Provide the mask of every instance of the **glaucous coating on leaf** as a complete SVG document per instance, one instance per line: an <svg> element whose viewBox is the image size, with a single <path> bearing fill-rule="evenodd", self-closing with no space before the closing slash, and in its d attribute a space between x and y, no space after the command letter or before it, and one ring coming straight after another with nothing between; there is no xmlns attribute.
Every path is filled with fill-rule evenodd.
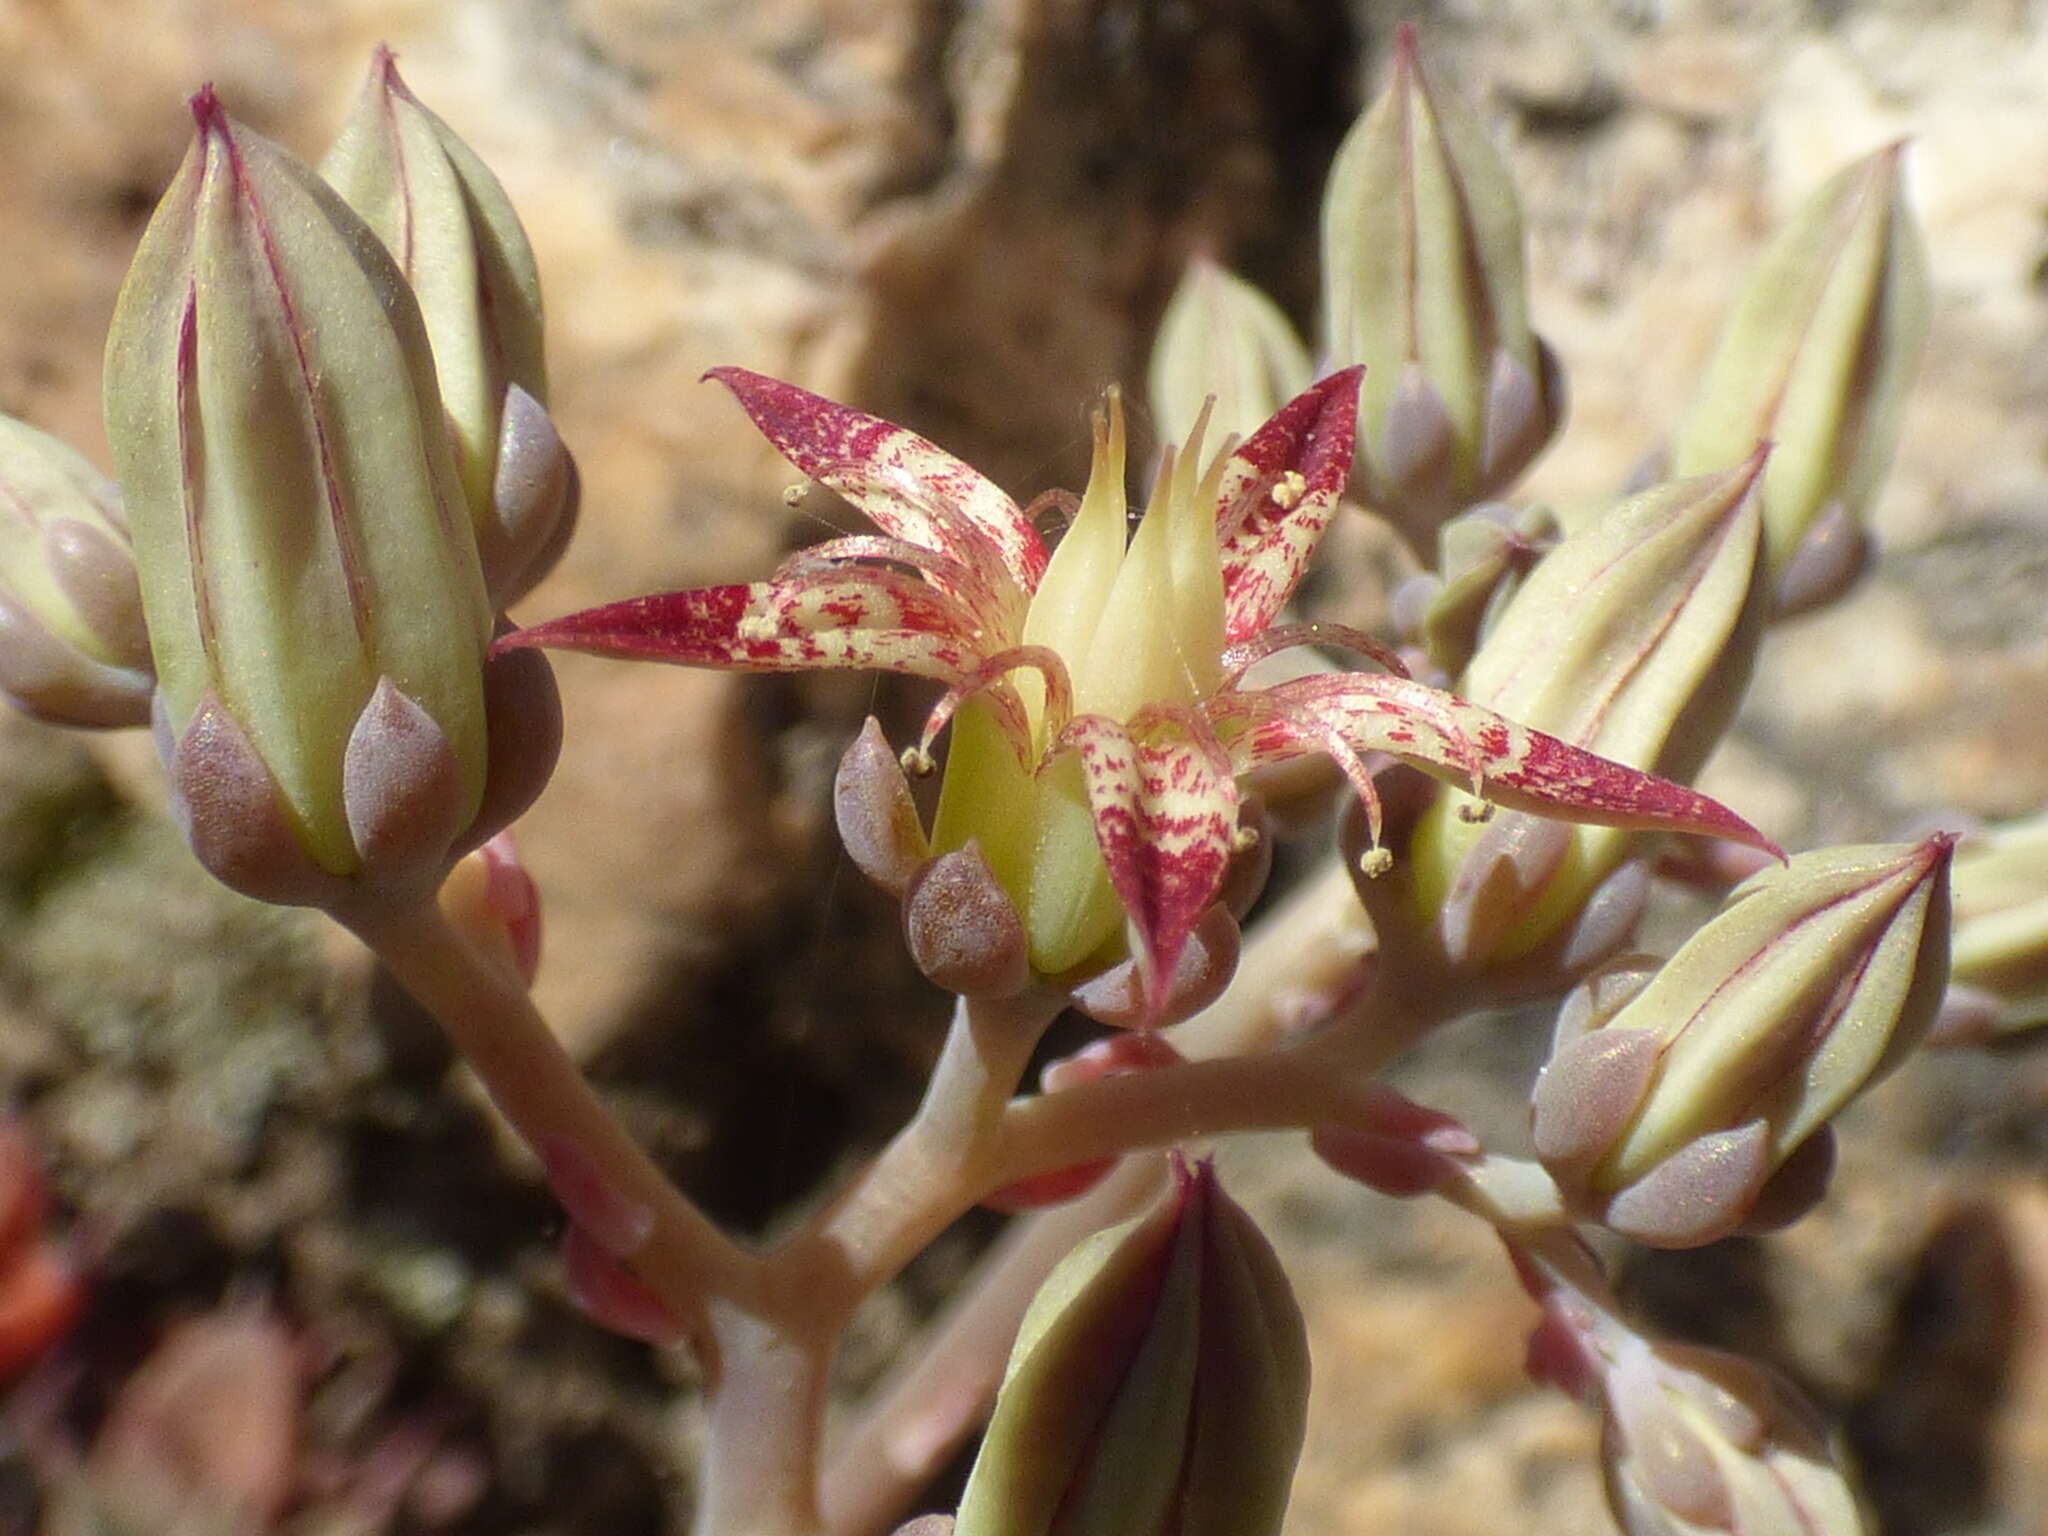
<svg viewBox="0 0 2048 1536"><path fill-rule="evenodd" d="M1887 1074L1927 1035L1948 977L1950 837L1938 835L1917 844L1831 849L1804 854L1739 886L1723 910L1652 974L1638 968L1605 1002L1586 993L1560 1014L1558 1040L1533 1096L1535 1147L1563 1190L1586 1215L1643 1242L1678 1248L1711 1241L1744 1226L1773 1177L1856 1096Z"/></svg>
<svg viewBox="0 0 2048 1536"><path fill-rule="evenodd" d="M504 636L499 648L539 645L762 672L864 667L932 678L946 686L908 760L924 764L940 730L955 725L931 848L944 854L973 840L1023 917L1033 969L1048 976L1103 970L1132 953L1156 1004L1190 933L1220 892L1235 849L1239 775L1307 755L1333 756L1367 804L1377 805L1364 754L1381 751L1503 803L1586 821L1707 832L1758 843L1761 834L1706 797L1602 759L1401 675L1387 646L1338 626L1276 623L1335 508L1350 470L1360 372L1349 368L1297 395L1246 441L1204 465L1199 440L1165 456L1144 519L1128 534L1120 412L1113 397L1099 421L1094 469L1073 525L1052 552L1016 503L972 469L909 430L741 369L715 373L795 467L855 503L880 529L799 551L770 580L645 597L571 615ZM1243 685L1247 668L1272 651L1306 643L1342 646L1396 671L1313 674L1259 689Z"/></svg>
<svg viewBox="0 0 2048 1536"><path fill-rule="evenodd" d="M1931 304L1927 256L1904 195L1901 144L1894 144L1844 169L1817 190L1767 246L1730 312L1673 451L1673 472L1689 476L1730 464L1762 439L1775 445L1762 485L1767 560L1774 580L1784 576L1831 507L1861 520L1891 463L1902 413L1926 336Z"/></svg>

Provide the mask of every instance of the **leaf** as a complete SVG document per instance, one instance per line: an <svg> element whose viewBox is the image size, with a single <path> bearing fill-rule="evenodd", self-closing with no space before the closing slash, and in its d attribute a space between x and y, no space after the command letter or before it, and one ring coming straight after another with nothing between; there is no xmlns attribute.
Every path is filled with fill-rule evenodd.
<svg viewBox="0 0 2048 1536"><path fill-rule="evenodd" d="M1217 503L1217 527L1226 603L1226 639L1232 644L1247 640L1267 627L1289 599L1314 553L1349 478L1355 442L1358 398L1364 369L1352 367L1324 379L1287 404L1232 454L1226 464Z"/></svg>

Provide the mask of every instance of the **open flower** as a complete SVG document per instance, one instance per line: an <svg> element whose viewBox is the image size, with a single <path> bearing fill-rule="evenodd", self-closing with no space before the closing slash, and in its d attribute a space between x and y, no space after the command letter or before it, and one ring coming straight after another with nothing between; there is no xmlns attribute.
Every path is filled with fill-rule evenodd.
<svg viewBox="0 0 2048 1536"><path fill-rule="evenodd" d="M545 646L740 670L876 669L933 678L947 686L909 758L919 761L949 720L955 727L933 845L941 853L973 840L1023 916L1034 970L1051 976L1120 956L1124 921L1150 997L1157 997L1198 919L1215 900L1237 839L1238 774L1311 753L1333 756L1378 820L1366 753L1385 752L1502 804L1604 824L1689 830L1763 844L1760 833L1709 798L1586 752L1409 679L1383 645L1339 626L1275 624L1334 510L1351 468L1361 370L1347 369L1311 386L1245 441L1202 466L1200 424L1183 451L1165 453L1147 513L1127 540L1122 417L1114 397L1099 418L1091 482L1057 551L1049 551L1026 511L973 469L911 431L743 369L714 370L769 439L800 471L852 502L881 529L801 550L769 580L651 596L577 613L505 636L499 646ZM1243 686L1247 669L1274 650L1308 643L1335 644L1371 657L1388 671L1311 674L1262 689Z"/></svg>

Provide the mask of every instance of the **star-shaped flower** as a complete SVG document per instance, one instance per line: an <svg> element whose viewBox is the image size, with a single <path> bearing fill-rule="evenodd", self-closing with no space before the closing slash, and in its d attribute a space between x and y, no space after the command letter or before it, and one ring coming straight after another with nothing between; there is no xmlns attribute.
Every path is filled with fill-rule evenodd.
<svg viewBox="0 0 2048 1536"><path fill-rule="evenodd" d="M713 370L778 450L806 476L846 498L880 529L800 550L768 580L661 594L594 608L512 633L499 642L752 671L875 669L932 678L946 685L910 758L919 759L950 720L954 732L933 842L942 851L975 839L1023 916L1035 970L1057 975L1119 950L1123 922L1152 994L1164 983L1198 919L1216 898L1237 838L1238 776L1300 755L1329 754L1345 772L1378 825L1368 754L1384 752L1504 805L1599 824L1711 834L1769 847L1759 832L1707 796L1586 752L1410 679L1384 645L1336 625L1276 624L1334 511L1351 467L1361 370L1353 367L1312 385L1248 438L1202 468L1199 423L1183 452L1164 454L1148 510L1127 541L1123 420L1114 396L1098 419L1091 481L1058 548L1049 551L1028 512L975 470L910 430L740 368ZM1248 668L1276 650L1308 643L1342 646L1386 670L1316 673L1261 688L1244 686Z"/></svg>

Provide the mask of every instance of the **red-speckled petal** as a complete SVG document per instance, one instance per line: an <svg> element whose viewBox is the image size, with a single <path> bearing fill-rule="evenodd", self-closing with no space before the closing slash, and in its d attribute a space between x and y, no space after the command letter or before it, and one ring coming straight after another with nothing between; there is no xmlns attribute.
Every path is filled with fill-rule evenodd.
<svg viewBox="0 0 2048 1536"><path fill-rule="evenodd" d="M1148 1002L1156 1005L1195 924L1217 896L1232 852L1238 795L1228 759L1204 721L1187 710L1160 708L1140 712L1128 726L1098 714L1075 717L1060 736L1057 746L1074 750L1081 761L1098 842L1113 885L1131 921Z"/></svg>
<svg viewBox="0 0 2048 1536"><path fill-rule="evenodd" d="M979 569L997 564L1022 600L1035 590L1049 557L1043 541L1013 500L978 472L916 433L788 384L739 368L725 367L707 374L727 386L767 438L804 474L844 496L886 532Z"/></svg>
<svg viewBox="0 0 2048 1536"><path fill-rule="evenodd" d="M1707 795L1606 759L1418 682L1384 675L1350 673L1299 678L1265 691L1293 711L1307 709L1340 725L1356 750L1386 752L1439 777L1458 781L1495 803L1571 821L1644 830L1666 830L1725 838L1784 857L1774 844L1750 824ZM1243 766L1284 759L1303 750L1298 736L1273 730L1270 744L1261 740L1269 728L1255 724L1244 741L1231 741L1232 756Z"/></svg>
<svg viewBox="0 0 2048 1536"><path fill-rule="evenodd" d="M507 634L496 641L495 652L526 646L568 649L609 656L758 672L842 669L892 671L952 682L981 663L970 620L960 605L911 574L863 567L830 569L773 582L739 584L654 595L581 611Z"/></svg>
<svg viewBox="0 0 2048 1536"><path fill-rule="evenodd" d="M1217 507L1217 526L1226 601L1226 639L1237 644L1261 632L1282 609L1307 567L1348 480L1353 455L1362 367L1351 367L1324 379L1286 405L1232 454L1224 469Z"/></svg>

